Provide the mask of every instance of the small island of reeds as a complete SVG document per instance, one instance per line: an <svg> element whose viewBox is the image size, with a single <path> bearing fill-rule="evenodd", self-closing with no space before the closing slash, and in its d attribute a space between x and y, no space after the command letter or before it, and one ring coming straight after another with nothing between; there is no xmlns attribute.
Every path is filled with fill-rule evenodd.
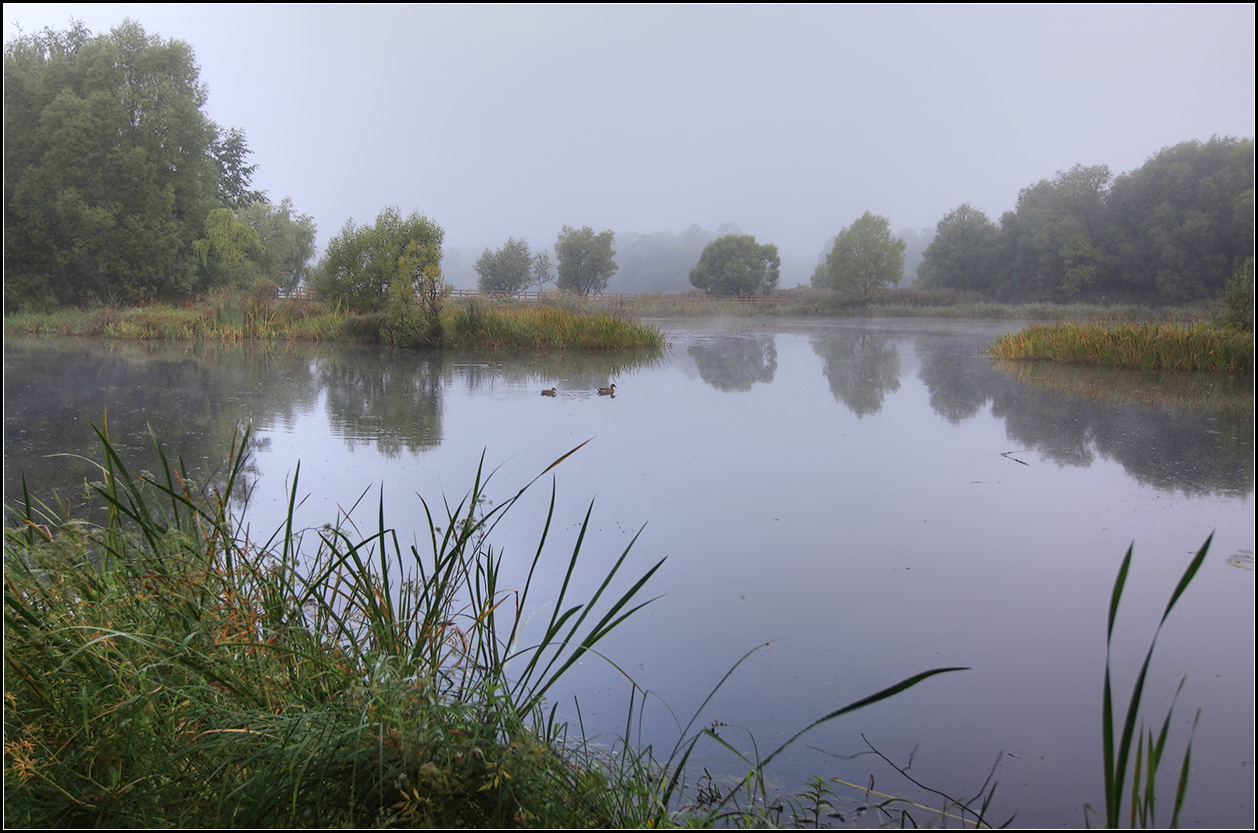
<svg viewBox="0 0 1258 833"><path fill-rule="evenodd" d="M1010 360L1045 360L1066 363L1102 365L1141 369L1207 371L1231 373L1253 373L1254 334L1237 328L1201 323L1187 325L1121 322L1112 324L1090 323L1061 323L1033 326L1001 337L990 348L990 356Z"/></svg>
<svg viewBox="0 0 1258 833"><path fill-rule="evenodd" d="M139 340L167 339L236 342L251 340L331 341L390 344L394 346L509 349L579 349L662 348L666 338L657 326L614 312L546 304L461 298L444 302L434 311L386 309L370 313L352 312L334 303L298 299L253 297L224 293L185 303L159 303L133 307L105 306L87 309L65 308L50 312L13 314L5 317L6 335L85 336Z"/></svg>

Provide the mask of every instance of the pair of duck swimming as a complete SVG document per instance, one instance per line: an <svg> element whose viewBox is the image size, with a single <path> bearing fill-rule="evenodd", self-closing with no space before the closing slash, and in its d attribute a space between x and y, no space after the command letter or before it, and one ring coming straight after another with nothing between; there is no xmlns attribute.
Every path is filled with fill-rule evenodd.
<svg viewBox="0 0 1258 833"><path fill-rule="evenodd" d="M614 395L616 385L614 383L609 387L602 387L598 388L598 395ZM551 389L541 391L542 396L557 396L557 388L552 387Z"/></svg>

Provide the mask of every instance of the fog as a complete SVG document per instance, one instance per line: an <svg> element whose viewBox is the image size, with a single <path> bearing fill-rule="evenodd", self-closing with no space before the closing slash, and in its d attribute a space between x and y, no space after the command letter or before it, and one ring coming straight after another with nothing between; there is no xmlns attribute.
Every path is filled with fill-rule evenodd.
<svg viewBox="0 0 1258 833"><path fill-rule="evenodd" d="M184 40L194 46L214 121L244 130L258 166L253 185L316 219L320 248L350 218L369 223L385 205L423 212L445 229L447 245L473 253L515 236L548 250L563 224L644 233L733 224L782 252L784 288L806 280L826 240L867 210L887 216L895 230L932 228L944 214L966 201L995 218L1013 207L1020 189L1077 164L1107 164L1115 174L1134 169L1163 147L1191 139L1254 135L1255 69L1254 5L1008 7L978 6L548 6L4 4L5 39L80 20L95 34L132 17L151 35Z"/></svg>

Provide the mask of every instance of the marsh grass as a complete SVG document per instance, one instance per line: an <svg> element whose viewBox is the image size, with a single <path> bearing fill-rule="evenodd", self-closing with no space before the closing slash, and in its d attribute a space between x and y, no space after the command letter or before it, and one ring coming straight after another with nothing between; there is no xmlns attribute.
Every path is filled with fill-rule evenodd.
<svg viewBox="0 0 1258 833"><path fill-rule="evenodd" d="M1253 334L1234 329L1206 324L1181 325L1120 322L1110 325L1078 323L1033 326L1001 337L990 348L990 355L997 359L1016 360L1039 359L1060 362L1161 370L1201 370L1231 373L1253 373Z"/></svg>
<svg viewBox="0 0 1258 833"><path fill-rule="evenodd" d="M576 310L542 304L485 303L475 298L448 304L442 345L452 347L480 347L496 349L612 349L657 348L664 346L664 335L657 326L608 312Z"/></svg>
<svg viewBox="0 0 1258 833"><path fill-rule="evenodd" d="M1103 693L1103 753L1105 796L1105 828L1120 828L1124 813L1124 793L1129 791L1128 822L1132 828L1156 826L1156 795L1158 779L1174 708L1174 700L1155 736L1153 728L1147 728L1141 710L1145 682L1159 634L1176 603L1191 583L1204 561L1212 539L1210 535L1190 562L1173 591L1151 639L1148 651L1138 673L1126 710L1120 715L1115 707L1111 676L1111 653L1117 616L1133 555L1134 545L1129 548L1121 564L1111 595L1107 625L1106 664ZM1170 826L1176 828L1185 798L1191 760L1192 743L1191 736L1186 745L1177 779ZM1133 751L1135 755L1129 784L1127 774ZM1176 691L1175 700L1185 684L1182 679ZM1085 818L1089 818L1092 807L1085 805ZM1121 723L1121 733L1116 735L1116 723ZM1193 728L1201 715L1198 709Z"/></svg>
<svg viewBox="0 0 1258 833"><path fill-rule="evenodd" d="M208 340L232 343L250 339L283 339L318 340L339 339L346 314L335 308L294 300L219 294L191 304L158 303L137 307L106 306L83 310L65 309L44 313L19 313L5 317L5 334L47 336L88 336L135 340L169 339L174 340Z"/></svg>
<svg viewBox="0 0 1258 833"><path fill-rule="evenodd" d="M561 753L559 728L543 710L544 696L560 676L644 603L637 599L659 563L619 592L627 548L588 601L569 599L567 579L536 641L522 645L521 613L533 605L528 587L546 549L544 531L525 588L511 593L498 585L500 557L484 539L524 490L492 510L483 511L483 470L465 499L434 516L426 503L431 551L402 547L379 515L376 532L361 538L352 524L320 528L316 555L303 554L291 518L298 499L294 477L288 524L260 548L243 539L228 509L228 495L239 485L248 433L234 446L223 490L195 496L183 487L188 473L161 453L158 476L131 475L102 430L101 494L109 504L109 522L95 528L68 522L23 496L19 525L5 531L5 818L21 826L319 826L395 824L448 826L593 825L608 823L600 796L610 788L607 779ZM579 562L585 526L565 568L570 581Z"/></svg>
<svg viewBox="0 0 1258 833"><path fill-rule="evenodd" d="M751 768L739 791L719 794L703 812L686 811L686 765L700 740L735 749L712 728L695 731L696 713L664 762L625 742L614 756L595 753L547 708L546 696L567 671L645 604L642 592L663 561L636 577L623 577L632 540L586 600L570 597L593 507L587 511L569 556L544 568L555 508L555 485L523 588L500 585L501 554L489 541L495 526L517 500L572 453L565 454L511 498L490 508L483 462L463 500L434 507L420 499L427 531L423 544L404 548L377 509L373 531L364 535L351 517L365 495L334 524L303 532L294 527L299 477L293 474L286 523L261 545L248 540L229 506L243 479L249 432L238 433L224 473L196 492L182 462L171 462L155 439L157 472L132 474L103 429L97 432L104 452L96 491L108 504L108 519L96 526L73 521L33 501L25 486L5 533L5 807L7 823L23 826L442 826L446 827L695 825L760 822L768 798L761 770L810 728L889 697L948 668L927 672L822 717L766 756L738 753ZM532 600L534 578L557 569L564 579L555 597ZM550 610L539 624L524 629L527 610ZM313 554L302 543L306 534L318 538Z"/></svg>
<svg viewBox="0 0 1258 833"><path fill-rule="evenodd" d="M576 662L597 656L599 642L648 603L643 592L663 561L636 575L625 575L634 538L602 574L589 598L572 598L593 507L587 509L570 553L549 565L548 540L557 509L554 480L537 547L520 588L501 584L502 553L490 543L497 524L519 499L578 449L563 455L503 503L491 503L483 459L464 498L434 506L422 499L421 542L404 547L378 507L367 533L353 517L367 492L332 524L304 531L295 528L299 471L292 478L285 524L263 543L249 541L231 507L246 470L249 431L237 433L224 471L197 490L182 461L171 461L154 438L156 473L132 473L102 428L99 494L107 504L107 519L97 526L77 521L33 501L24 484L4 537L4 747L6 823L26 827L646 826L743 827L819 824L834 795L830 782L815 778L793 798L771 793L764 772L806 733L959 667L928 670L823 715L768 752L702 714L755 650L749 652L718 681L665 756L630 742L648 694L631 682L624 734L610 750L596 749L558 720L546 697ZM1156 632L1125 714L1114 711L1108 654L1104 694L1106 824L1120 821L1129 771L1131 823L1154 823L1156 777L1165 756L1170 712L1157 732L1136 725ZM888 796L876 805L883 821L905 825L954 821L985 827L995 783L967 802L948 798L940 810ZM691 772L702 747L731 755L742 777L727 788ZM1109 646L1131 558L1129 549L1112 593L1107 640ZM1204 560L1207 540L1173 593L1158 630ZM563 576L553 598L533 599L534 578ZM1187 784L1191 740L1179 774L1172 823L1177 822ZM526 628L527 613L550 611Z"/></svg>
<svg viewBox="0 0 1258 833"><path fill-rule="evenodd" d="M529 349L540 348L585 349L661 348L665 340L660 328L612 312L538 304L489 303L475 299L446 303L436 339L408 332L399 341L397 324L387 312L353 313L333 304L220 293L187 305L159 303L141 307L101 307L89 310L63 310L47 313L21 313L5 317L5 333L13 335L60 336L90 336L134 340L209 340L232 343L248 340L331 340L357 342L388 342L403 346L479 347L495 349Z"/></svg>

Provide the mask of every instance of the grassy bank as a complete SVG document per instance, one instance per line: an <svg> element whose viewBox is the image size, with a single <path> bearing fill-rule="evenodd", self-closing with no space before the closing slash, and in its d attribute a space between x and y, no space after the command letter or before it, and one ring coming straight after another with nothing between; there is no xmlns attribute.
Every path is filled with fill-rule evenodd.
<svg viewBox="0 0 1258 833"><path fill-rule="evenodd" d="M1162 370L1200 370L1233 373L1253 373L1253 333L1206 324L1180 325L1120 322L1111 325L1067 323L1029 327L1019 332L1005 335L992 345L989 353L995 358L1010 360L1046 360L1058 362Z"/></svg>
<svg viewBox="0 0 1258 833"><path fill-rule="evenodd" d="M294 475L287 523L264 543L247 540L229 506L246 467L247 432L237 438L226 471L197 490L189 473L158 450L157 474L132 475L103 432L98 491L109 505L109 521L96 528L22 500L6 509L4 746L6 823L20 827L600 827L758 825L820 817L829 787L779 802L766 793L762 770L811 725L766 756L748 756L749 775L728 792L687 782L685 761L702 738L734 748L692 720L665 761L623 742L610 753L595 754L558 722L544 699L558 680L646 602L641 596L661 561L639 576L622 576L629 549L607 568L590 598L572 599L569 580L585 570L581 553L589 512L571 554L546 567L554 499L523 587L500 585L501 553L488 544L496 524L531 484L489 510L480 469L464 499L434 515L426 502L418 546L404 547L379 512L374 531L364 534L349 518L303 533L292 526L298 478ZM832 712L812 726L881 701L947 669L934 669ZM529 595L534 575L566 575L557 597L538 600Z"/></svg>
<svg viewBox="0 0 1258 833"><path fill-rule="evenodd" d="M187 304L158 304L134 308L103 307L89 310L67 309L49 313L23 313L5 317L5 335L86 336L138 340L164 339L233 342L248 340L301 340L369 343L388 342L403 346L438 346L529 349L536 348L583 349L660 348L665 339L658 327L609 312L534 304L494 303L471 299L446 302L441 310L439 327L394 320L389 313L355 314L327 304L299 300L218 296Z"/></svg>
<svg viewBox="0 0 1258 833"><path fill-rule="evenodd" d="M157 304L135 308L102 307L97 309L15 314L4 318L6 335L91 336L126 339L184 339L234 342L246 340L304 340L362 342L422 343L434 333L443 346L466 347L607 349L662 346L664 338L659 329L641 318L733 316L752 317L907 317L1013 319L1042 321L1192 323L1208 320L1214 312L1209 306L1157 307L1128 303L1118 304L994 303L975 294L944 290L893 290L869 306L852 306L830 291L801 288L777 292L770 298L739 299L710 297L700 292L578 298L555 293L540 300L449 298L440 314L440 328L412 321L400 326L388 313L356 314L314 301L220 295L185 304Z"/></svg>
<svg viewBox="0 0 1258 833"><path fill-rule="evenodd" d="M831 316L836 317L906 317L1012 319L1052 321L1139 321L1188 323L1207 319L1214 313L1210 305L1166 306L1156 307L1135 303L1072 303L1030 302L1012 303L987 300L977 293L948 290L895 289L885 292L876 303L861 306L848 303L832 291L806 288L777 291L769 298L756 297L745 299L712 297L700 292L571 298L557 296L549 302L580 310L598 310L639 317L720 316L785 317Z"/></svg>
<svg viewBox="0 0 1258 833"><path fill-rule="evenodd" d="M379 511L374 531L363 533L348 517L304 533L293 527L299 477L293 478L287 523L264 543L249 541L230 508L246 467L247 430L237 437L224 472L196 488L189 473L158 450L158 474L132 475L103 432L98 492L109 505L109 521L95 528L23 499L5 511L4 819L15 827L705 827L822 826L840 786L861 792L881 822L909 826L955 821L985 828L994 782L966 802L932 790L934 809L820 776L793 797L772 794L763 775L769 764L814 727L882 701L953 668L930 669L824 715L769 752L739 750L718 734L719 721L699 730L700 707L665 758L622 741L597 754L556 719L545 698L570 667L593 656L601 640L645 604L644 593L661 561L640 575L623 575L632 541L585 600L569 596L570 581L585 570L581 550L591 515L587 512L572 552L545 566L555 493L523 587L500 584L501 553L488 543L499 520L542 475L500 505L487 502L482 469L464 499L434 515L426 502L418 546L403 547ZM1139 706L1157 632L1126 707L1113 689L1108 656L1103 696L1104 824L1153 824L1158 772L1167 751L1169 712L1156 738ZM747 775L720 788L709 773L693 779L686 768L700 740L735 754ZM1115 642L1115 620L1133 555L1129 549L1111 594L1107 647ZM557 598L532 599L533 576L564 574ZM1210 546L1207 540L1176 587L1158 630L1201 565ZM1191 738L1177 776L1172 823L1184 804ZM633 723L640 690L635 688L626 725ZM704 706L737 671L739 663L713 689Z"/></svg>

